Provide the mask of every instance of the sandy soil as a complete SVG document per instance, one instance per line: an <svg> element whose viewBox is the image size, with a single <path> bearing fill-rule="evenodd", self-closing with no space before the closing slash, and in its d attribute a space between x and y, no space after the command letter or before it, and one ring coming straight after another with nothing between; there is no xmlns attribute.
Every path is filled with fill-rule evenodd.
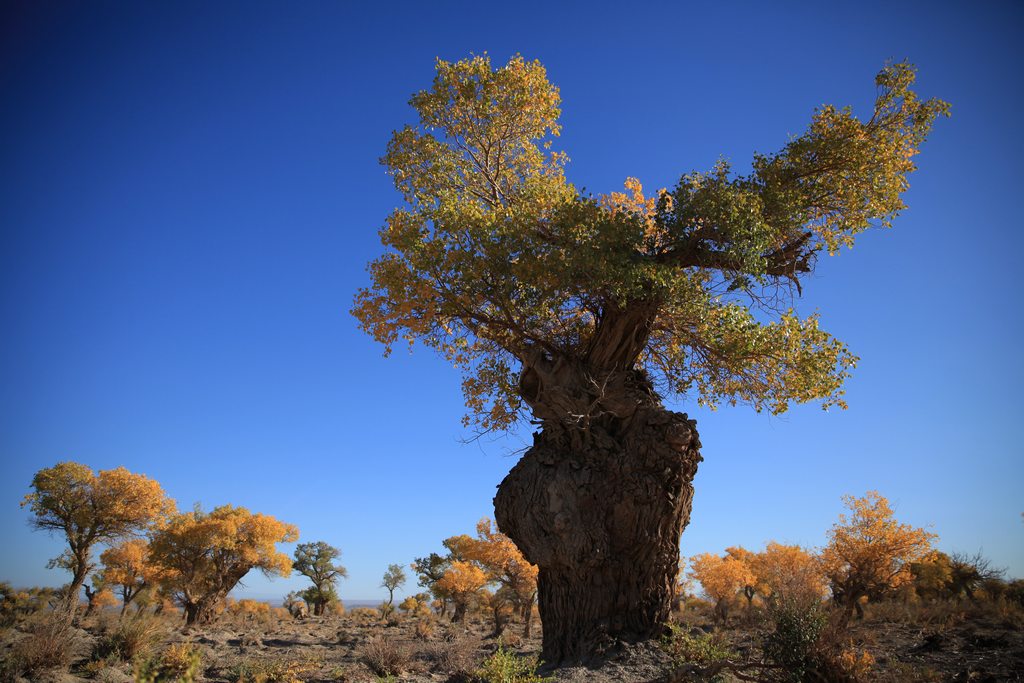
<svg viewBox="0 0 1024 683"><path fill-rule="evenodd" d="M529 659L540 652L540 626L535 623L533 637L523 640L521 624L512 624L500 640L490 635L490 625L481 618L472 618L463 626L432 618L405 618L388 621L362 616L312 617L304 620L228 617L209 627L185 630L171 621L160 626L154 653L174 643L192 642L202 653L201 681L289 680L359 682L366 681L467 681L483 660L501 647ZM1024 681L1024 637L1018 620L992 615L944 619L941 624L869 616L869 620L854 625L849 634L851 646L868 649L875 661L870 681ZM543 672L560 682L623 681L630 683L703 680L674 665L669 655L655 643L625 646L610 654L600 668L572 667ZM132 665L114 660L105 665L90 663L90 655L116 620L108 615L82 622L76 659L68 672L37 674L33 680L61 681L93 680L122 683L132 680ZM755 620L739 618L721 634L740 662L758 659L761 633ZM692 614L683 617L684 627L695 633L715 631L710 618ZM15 628L4 635L0 656L6 656L11 643L24 636ZM388 680L380 663L391 659L396 676ZM727 674L721 680L739 680Z"/></svg>

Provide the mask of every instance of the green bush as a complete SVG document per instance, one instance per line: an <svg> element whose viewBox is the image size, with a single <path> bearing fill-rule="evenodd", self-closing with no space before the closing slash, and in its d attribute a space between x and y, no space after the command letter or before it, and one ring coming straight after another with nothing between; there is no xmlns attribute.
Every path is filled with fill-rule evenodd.
<svg viewBox="0 0 1024 683"><path fill-rule="evenodd" d="M476 678L485 683L543 683L552 679L542 677L537 674L536 670L539 664L537 658L522 658L500 646L493 654L485 659L476 673Z"/></svg>
<svg viewBox="0 0 1024 683"><path fill-rule="evenodd" d="M818 668L818 644L828 620L826 612L819 605L793 604L780 603L772 606L769 612L774 628L766 637L763 646L764 654L770 662L783 668L779 675L781 680L797 683L806 679L810 673Z"/></svg>
<svg viewBox="0 0 1024 683"><path fill-rule="evenodd" d="M720 636L704 633L696 634L688 632L678 625L669 624L669 632L662 640L662 645L672 658L674 669L690 668L700 680L716 681L723 680L718 670L720 665L730 660L737 655L722 640Z"/></svg>
<svg viewBox="0 0 1024 683"><path fill-rule="evenodd" d="M198 678L201 667L201 653L197 647L189 643L178 643L169 645L160 656L151 658L139 658L134 669L134 679L136 683L163 683L168 682L192 683Z"/></svg>

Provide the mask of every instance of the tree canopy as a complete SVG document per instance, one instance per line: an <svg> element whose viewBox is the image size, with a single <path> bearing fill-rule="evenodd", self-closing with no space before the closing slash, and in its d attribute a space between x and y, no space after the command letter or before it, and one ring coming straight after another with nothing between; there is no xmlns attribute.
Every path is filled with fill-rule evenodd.
<svg viewBox="0 0 1024 683"><path fill-rule="evenodd" d="M68 595L68 603L72 608L77 605L78 593L93 566L91 553L96 544L114 542L144 531L163 522L175 509L174 501L168 498L157 482L141 474L135 474L122 467L95 472L87 466L76 462L66 461L36 472L32 482L33 491L26 496L21 506L28 506L33 514L31 523L35 528L64 534L70 547L50 564L71 570L73 576Z"/></svg>
<svg viewBox="0 0 1024 683"><path fill-rule="evenodd" d="M303 593L313 606L314 612L317 616L322 615L327 604L338 600L335 584L339 578L347 578L347 569L335 560L341 555L339 550L323 541L297 544L294 554L293 569L309 578L314 585Z"/></svg>
<svg viewBox="0 0 1024 683"><path fill-rule="evenodd" d="M185 608L188 623L202 622L210 617L214 608L249 571L257 569L268 575L288 575L293 567L290 557L276 550L276 543L297 541L298 528L267 515L251 512L245 508L224 505L207 512L199 510L175 515L166 526L154 534L150 547L151 561L166 570L165 583Z"/></svg>
<svg viewBox="0 0 1024 683"><path fill-rule="evenodd" d="M843 500L851 514L842 514L828 533L829 543L821 552L823 569L831 584L834 597L847 607L848 613L856 609L861 614L860 601L862 597L878 598L913 579L912 565L929 555L936 534L897 521L887 499L874 491L869 491L862 497L844 496Z"/></svg>
<svg viewBox="0 0 1024 683"><path fill-rule="evenodd" d="M424 342L461 368L469 420L485 429L510 427L527 406L539 420L585 427L593 415L628 411L605 398L618 393L613 373L638 367L646 372L661 392L694 396L701 404L744 403L779 414L792 403L820 399L825 407L843 405L842 383L857 360L845 345L820 329L818 315L799 316L790 303L822 252L836 253L871 226L888 226L901 209L914 157L936 117L949 112L945 101L919 99L912 89L916 71L907 63L889 64L876 76L877 96L871 115L862 121L848 108L824 106L814 112L809 127L774 153L754 155L750 173L738 174L723 160L709 171L685 173L674 188L645 197L640 180L628 178L625 191L596 197L581 194L565 177L566 153L552 149L559 132L560 97L541 64L517 56L496 70L486 55L451 63L438 60L433 86L411 97L420 123L395 132L382 159L406 203L392 212L379 234L387 251L369 266L372 284L357 294L353 310L362 327L390 350L399 340ZM574 393L550 376L571 366L586 390Z"/></svg>

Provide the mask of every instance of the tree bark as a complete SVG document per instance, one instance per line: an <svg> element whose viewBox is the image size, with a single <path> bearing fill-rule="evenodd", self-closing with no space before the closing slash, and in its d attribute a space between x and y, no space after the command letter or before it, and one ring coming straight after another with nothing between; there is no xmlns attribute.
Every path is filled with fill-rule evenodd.
<svg viewBox="0 0 1024 683"><path fill-rule="evenodd" d="M498 528L515 542L528 561L539 566L538 599L543 631L543 660L549 664L575 664L596 660L618 641L635 642L658 636L670 613L678 568L680 536L689 519L700 445L693 419L664 409L645 378L637 371L612 371L596 379L562 363L549 362L531 365L523 374L522 394L544 425L533 445L500 484L494 502Z"/></svg>
<svg viewBox="0 0 1024 683"><path fill-rule="evenodd" d="M224 595L217 595L215 596L205 596L195 601L185 602L184 607L186 622L186 626L199 625L204 625L213 621L216 606L223 600Z"/></svg>

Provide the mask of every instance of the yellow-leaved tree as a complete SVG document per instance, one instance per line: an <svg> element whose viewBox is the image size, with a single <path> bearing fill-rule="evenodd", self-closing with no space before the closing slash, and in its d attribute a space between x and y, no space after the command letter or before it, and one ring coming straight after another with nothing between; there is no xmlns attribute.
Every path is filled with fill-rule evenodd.
<svg viewBox="0 0 1024 683"><path fill-rule="evenodd" d="M850 515L842 514L828 533L829 542L821 554L823 570L829 581L835 601L842 606L847 619L856 611L859 618L863 617L862 598L878 598L913 580L911 565L930 554L932 541L938 535L916 527L896 521L888 500L875 491L870 491L858 498L849 495L842 497Z"/></svg>
<svg viewBox="0 0 1024 683"><path fill-rule="evenodd" d="M461 369L469 420L484 429L506 429L529 413L540 428L531 447L500 485L495 501L497 525L540 570L539 605L544 627L543 659L552 663L586 660L613 639L634 641L657 636L670 611L682 529L688 521L700 444L693 419L664 408L659 393L684 394L704 405L743 403L780 414L793 402L822 401L824 406L843 406L843 383L857 360L845 345L820 328L818 315L800 315L788 304L814 269L819 253L838 251L871 226L889 226L901 209L913 158L946 103L920 99L912 89L916 74L910 64L889 64L876 76L877 98L867 118L859 119L847 108L825 106L813 113L809 127L772 154L755 154L749 174L737 174L723 161L707 172L684 173L675 187L645 198L640 181L630 177L623 192L595 198L579 192L565 177L566 154L551 148L560 130L560 94L541 64L517 56L496 70L485 55L452 63L438 59L434 83L410 99L420 121L394 132L383 159L406 203L392 212L379 233L386 252L369 265L371 284L358 292L352 311L362 327L389 350L399 341L421 341Z"/></svg>
<svg viewBox="0 0 1024 683"><path fill-rule="evenodd" d="M508 605L524 619L524 636L528 638L531 632L532 613L537 591L538 568L527 561L513 542L494 528L490 519L484 518L477 523L477 537L456 545L461 549L465 559L478 565L486 574L489 580L500 585L491 600L496 615L500 613L501 603ZM501 630L502 624L496 619L496 632Z"/></svg>
<svg viewBox="0 0 1024 683"><path fill-rule="evenodd" d="M731 603L744 587L755 583L756 579L750 567L744 562L731 555L720 556L709 553L703 553L690 558L690 574L702 587L706 595L715 601L715 612L717 617L723 621L727 619Z"/></svg>
<svg viewBox="0 0 1024 683"><path fill-rule="evenodd" d="M821 601L828 592L828 588L819 557L798 545L790 545L769 541L764 551L755 554L751 559L753 570L757 577L758 591L771 603L785 602L795 606L809 606Z"/></svg>
<svg viewBox="0 0 1024 683"><path fill-rule="evenodd" d="M148 540L135 538L108 548L101 553L100 558L102 564L101 575L104 583L112 589L117 589L122 601L121 615L125 613L129 606L144 590L151 589L160 582L164 573L161 567L150 560L150 550Z"/></svg>
<svg viewBox="0 0 1024 683"><path fill-rule="evenodd" d="M275 549L276 544L297 541L299 533L296 527L260 513L253 513L244 508L225 505L204 513L199 509L173 516L167 525L154 533L150 545L150 559L165 572L163 582L185 611L187 625L211 621L218 605L224 601L228 593L249 571L256 569L269 576L290 574L292 566L291 558Z"/></svg>
<svg viewBox="0 0 1024 683"><path fill-rule="evenodd" d="M122 467L96 472L81 463L66 461L36 473L32 482L32 492L25 496L22 506L28 506L33 515L30 523L34 528L64 535L70 547L61 555L51 561L51 565L68 569L73 575L64 601L68 611L77 609L81 589L93 567L92 552L97 544L115 542L159 526L175 509L174 501L168 498L157 482L141 474L135 474Z"/></svg>
<svg viewBox="0 0 1024 683"><path fill-rule="evenodd" d="M473 600L488 583L488 578L485 572L479 567L467 561L453 560L449 565L437 583L442 592L450 597L454 604L453 622L461 622Z"/></svg>

